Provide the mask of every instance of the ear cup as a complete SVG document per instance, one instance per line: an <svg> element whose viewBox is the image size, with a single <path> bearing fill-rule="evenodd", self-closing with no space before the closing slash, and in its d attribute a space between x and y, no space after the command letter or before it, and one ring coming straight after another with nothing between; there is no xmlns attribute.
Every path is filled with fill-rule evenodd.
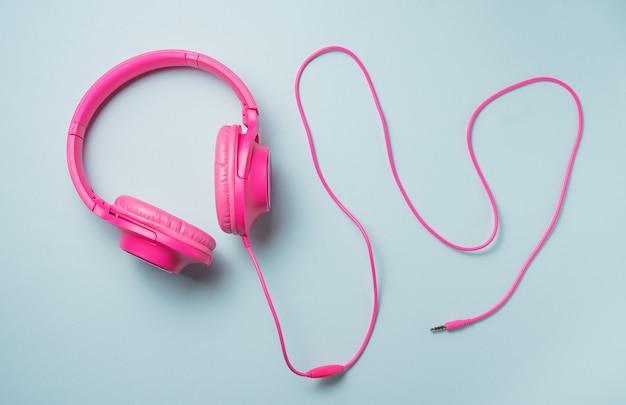
<svg viewBox="0 0 626 405"><path fill-rule="evenodd" d="M236 143L238 132L238 126L223 126L219 131L216 142L215 154L214 177L216 208L217 212L218 222L222 230L227 233L236 233L234 196L235 192L234 177L236 158Z"/></svg>
<svg viewBox="0 0 626 405"><path fill-rule="evenodd" d="M214 251L216 245L215 241L209 234L177 217L149 204L135 198L128 196L120 196L115 201L115 206L129 214L139 222L150 227L153 227L183 242L188 239Z"/></svg>

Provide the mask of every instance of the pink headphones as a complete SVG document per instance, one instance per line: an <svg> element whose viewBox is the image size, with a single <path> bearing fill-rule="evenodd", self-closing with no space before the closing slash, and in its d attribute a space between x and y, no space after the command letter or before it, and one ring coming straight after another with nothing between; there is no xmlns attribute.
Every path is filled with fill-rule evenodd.
<svg viewBox="0 0 626 405"><path fill-rule="evenodd" d="M210 235L190 224L151 205L129 196L118 197L113 204L107 203L92 190L87 179L83 162L83 148L87 129L95 113L115 91L131 80L151 71L171 67L190 67L206 71L217 76L229 84L242 102L243 124L248 130L243 134L239 125L221 127L217 137L215 155L215 193L218 221L223 232L240 235L253 263L275 322L284 359L291 371L298 375L313 378L322 378L340 373L353 365L362 354L371 336L377 315L378 297L372 247L365 231L358 221L331 195L362 233L369 253L374 293L374 301L370 323L363 342L352 359L343 365L335 364L323 365L304 372L296 370L288 358L281 327L258 262L253 252L248 236L254 220L260 215L270 211L271 174L269 149L259 144L258 127L258 109L252 95L242 81L224 65L207 56L183 50L162 50L143 54L130 59L111 69L92 86L83 97L74 114L68 134L67 155L70 174L74 185L79 195L92 212L119 228L121 232L120 246L124 250L148 262L173 273L178 273L189 264L198 263L211 264L215 241Z"/></svg>
<svg viewBox="0 0 626 405"><path fill-rule="evenodd" d="M178 50L157 51L137 56L111 69L88 90L78 106L69 129L67 148L68 163L72 180L82 200L95 214L121 229L121 248L169 272L179 273L188 264L199 262L209 265L216 242L211 236L199 229L155 207L128 196L118 197L112 206L94 194L87 180L83 163L83 144L87 128L96 110L122 85L147 72L167 67L186 66L207 71L226 81L237 94L243 104L243 123L248 129L243 135L239 125L221 127L218 135L215 156L215 192L218 220L223 232L240 235L253 263L275 323L284 359L290 370L297 375L312 378L324 378L341 373L355 364L363 353L373 332L378 310L378 291L373 251L369 238L363 227L334 194L325 180L317 160L312 136L300 98L300 80L304 70L312 60L327 52L336 51L345 53L357 63L367 81L382 124L388 157L393 176L403 197L413 213L426 229L448 246L463 251L477 251L490 244L495 237L498 226L498 214L494 199L475 157L472 144L472 130L475 119L485 107L499 97L520 87L539 82L550 82L565 88L574 99L578 114L578 130L554 215L543 236L523 266L508 293L494 307L477 317L448 322L430 330L437 331L456 329L481 320L493 314L505 304L515 290L530 264L544 244L555 225L562 207L574 160L582 134L583 120L581 103L573 89L560 80L547 77L538 77L519 82L496 93L483 102L471 116L466 133L470 157L491 204L494 217L493 231L488 241L478 246L464 247L450 242L429 226L419 214L410 200L398 176L392 154L389 133L384 115L371 79L364 65L355 54L343 47L331 46L316 51L304 61L296 75L295 90L296 102L307 136L315 169L321 182L331 198L354 223L363 236L369 256L374 297L370 321L364 338L355 355L345 364L327 364L303 372L294 367L288 357L281 326L258 262L253 252L248 236L252 224L257 217L270 210L270 157L268 149L258 143L258 110L250 92L239 78L221 63L201 54Z"/></svg>
<svg viewBox="0 0 626 405"><path fill-rule="evenodd" d="M114 92L130 81L148 72L168 67L189 67L206 71L225 81L236 93L242 104L243 124L248 130L242 134L240 125L225 126L220 129L216 142L214 175L216 207L219 225L224 232L243 236L248 235L253 222L259 215L269 212L271 180L269 149L259 144L257 105L248 89L235 73L219 62L205 55L182 50L163 50L146 53L130 59L111 69L94 84L82 98L75 112L68 132L67 157L71 178L78 194L92 212L120 229L121 233L120 248L169 272L178 273L189 264L198 263L210 264L216 244L210 235L196 227L156 207L129 196L119 196L112 205L99 197L91 188L86 176L83 160L83 147L87 129L95 113Z"/></svg>

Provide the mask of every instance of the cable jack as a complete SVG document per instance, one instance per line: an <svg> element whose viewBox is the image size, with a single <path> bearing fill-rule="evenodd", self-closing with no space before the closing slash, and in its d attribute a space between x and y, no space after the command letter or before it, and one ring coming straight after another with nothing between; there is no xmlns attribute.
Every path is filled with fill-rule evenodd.
<svg viewBox="0 0 626 405"><path fill-rule="evenodd" d="M431 333L432 332L451 331L452 330L461 328L473 323L473 319L467 319L463 320L457 320L449 322L447 322L443 325L437 326L430 329Z"/></svg>

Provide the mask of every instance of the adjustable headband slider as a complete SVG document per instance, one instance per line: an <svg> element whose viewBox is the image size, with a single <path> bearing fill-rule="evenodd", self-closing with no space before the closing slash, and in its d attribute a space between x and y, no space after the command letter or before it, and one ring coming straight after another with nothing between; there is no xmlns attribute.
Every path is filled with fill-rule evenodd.
<svg viewBox="0 0 626 405"><path fill-rule="evenodd" d="M251 108L244 104L242 111L242 119L243 123L246 128L251 129L257 124L258 120L259 113L257 108Z"/></svg>
<svg viewBox="0 0 626 405"><path fill-rule="evenodd" d="M237 170L237 175L243 179L247 179L250 172L252 153L254 144L259 142L259 137L258 132L259 128L258 117L258 108L251 108L244 104L242 112L243 123L247 129L246 133L240 136L239 147Z"/></svg>
<svg viewBox="0 0 626 405"><path fill-rule="evenodd" d="M78 122L72 121L69 128L68 135L73 136L71 135L76 136L82 139L84 139L86 131L86 129L83 125Z"/></svg>

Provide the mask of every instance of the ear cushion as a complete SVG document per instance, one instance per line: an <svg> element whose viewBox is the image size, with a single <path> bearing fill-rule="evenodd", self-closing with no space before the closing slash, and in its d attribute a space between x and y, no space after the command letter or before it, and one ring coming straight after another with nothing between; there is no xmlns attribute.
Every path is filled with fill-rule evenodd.
<svg viewBox="0 0 626 405"><path fill-rule="evenodd" d="M234 176L236 153L236 146L237 126L223 126L219 131L216 142L215 155L214 178L216 206L218 222L222 230L227 233L235 233L234 180Z"/></svg>
<svg viewBox="0 0 626 405"><path fill-rule="evenodd" d="M115 201L114 205L130 214L143 224L156 228L160 230L164 230L172 236L179 235L192 240L213 251L216 245L215 241L209 234L177 217L149 204L135 198L128 196L120 196Z"/></svg>

